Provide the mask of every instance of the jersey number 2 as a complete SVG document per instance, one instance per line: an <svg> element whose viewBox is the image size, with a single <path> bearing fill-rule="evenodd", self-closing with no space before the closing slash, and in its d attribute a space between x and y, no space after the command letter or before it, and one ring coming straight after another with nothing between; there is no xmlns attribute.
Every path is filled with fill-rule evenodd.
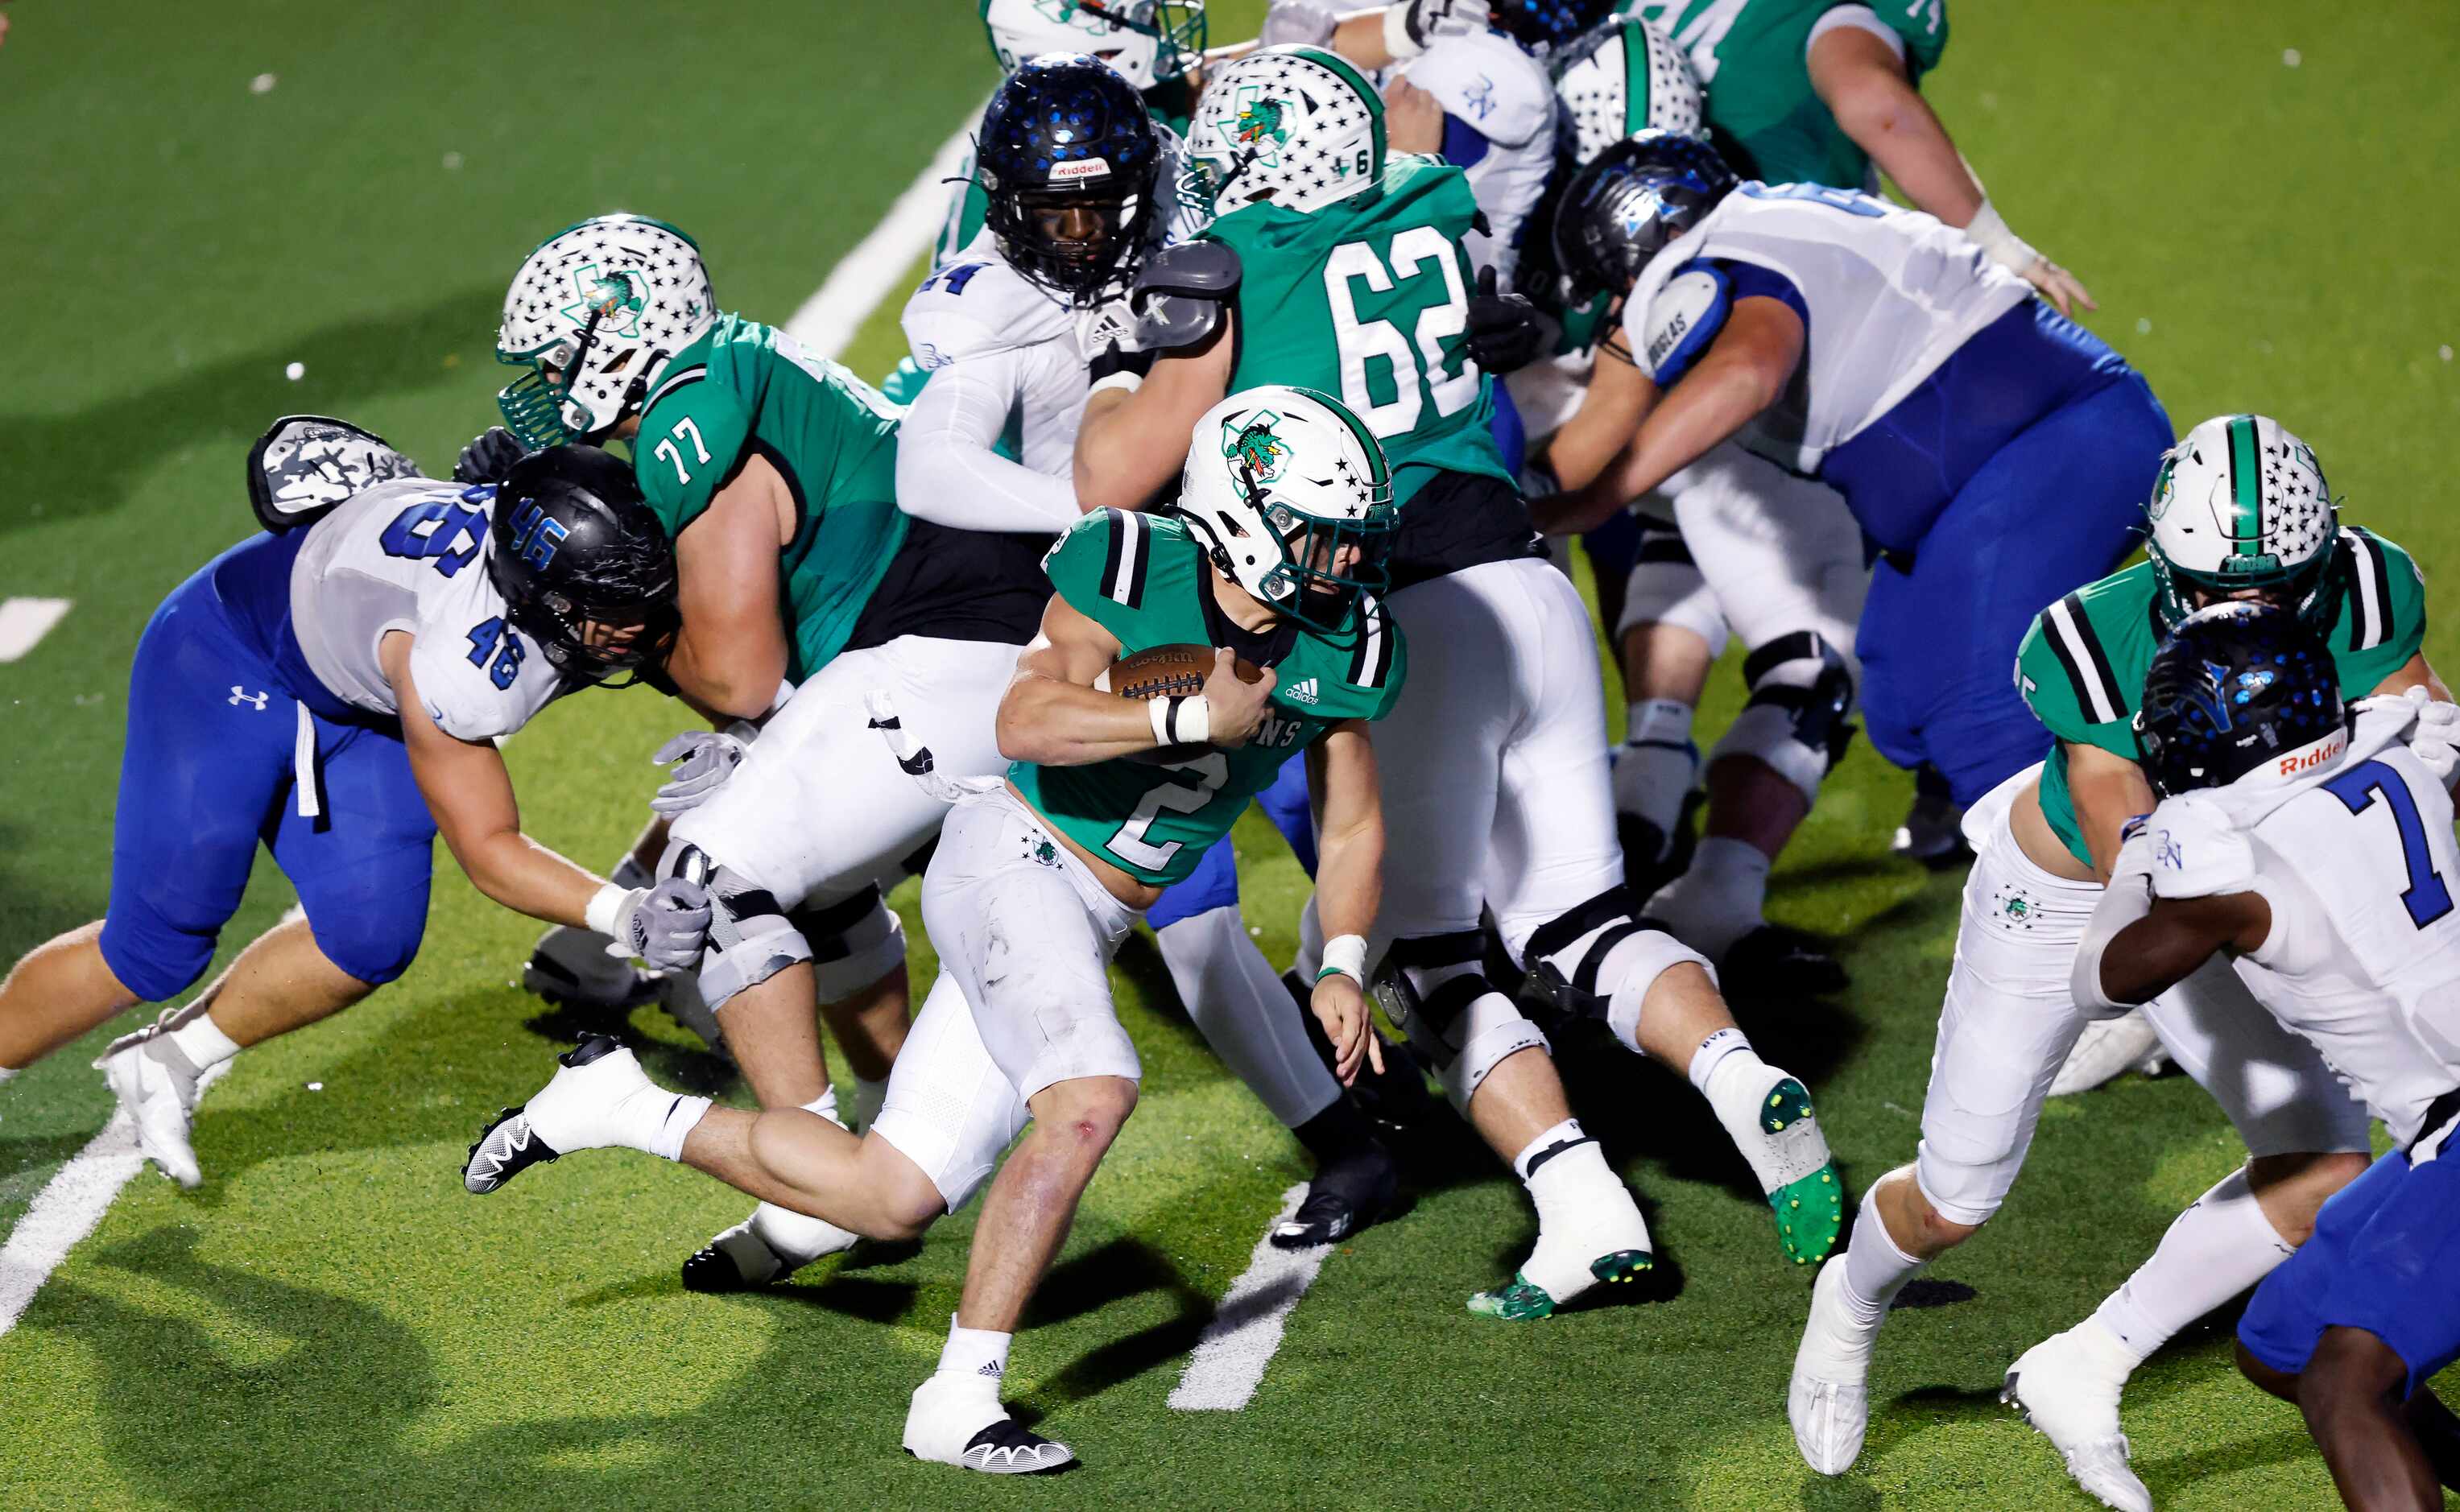
<svg viewBox="0 0 2460 1512"><path fill-rule="evenodd" d="M1204 808L1229 777L1228 757L1217 751L1189 762L1172 764L1166 770L1190 772L1200 779L1195 788L1165 779L1146 792L1127 821L1113 834L1105 847L1114 854L1139 868L1157 872L1166 867L1183 844L1177 841L1156 846L1146 838L1149 829L1164 808L1189 814Z"/></svg>
<svg viewBox="0 0 2460 1512"><path fill-rule="evenodd" d="M690 417L685 416L677 421L669 436L659 441L653 449L653 454L671 463L678 475L678 485L689 484L691 473L686 469L681 449L676 445L677 439L689 439L698 464L706 464L712 460L696 424Z"/></svg>
<svg viewBox="0 0 2460 1512"><path fill-rule="evenodd" d="M1444 342L1466 333L1469 305L1455 244L1434 226L1422 224L1390 239L1390 269L1368 242L1353 242L1337 246L1327 259L1324 278L1339 353L1343 399L1379 439L1404 435L1417 428L1425 405L1431 398L1438 416L1450 416L1476 402L1482 375L1463 351L1456 356L1460 370L1446 376ZM1420 311L1411 339L1388 320L1360 321L1351 290L1352 280L1363 280L1370 293L1391 293L1401 282L1421 276L1431 262L1445 284L1446 300ZM1379 357L1389 364L1395 396L1389 403L1375 404L1369 388L1368 365Z"/></svg>
<svg viewBox="0 0 2460 1512"><path fill-rule="evenodd" d="M2401 775L2382 762L2369 760L2322 784L2354 815L2365 813L2380 795L2391 813L2403 850L2409 882L2401 898L2415 927L2422 930L2452 912L2453 900L2444 877L2433 868L2428 840L2413 796Z"/></svg>

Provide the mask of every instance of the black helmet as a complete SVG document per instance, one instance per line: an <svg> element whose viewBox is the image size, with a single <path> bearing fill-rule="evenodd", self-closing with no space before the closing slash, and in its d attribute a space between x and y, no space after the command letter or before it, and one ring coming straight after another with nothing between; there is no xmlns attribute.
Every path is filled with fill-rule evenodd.
<svg viewBox="0 0 2460 1512"><path fill-rule="evenodd" d="M2295 755L2295 770L2310 769L2336 752L2307 750L2348 728L2336 666L2323 640L2293 612L2267 604L2238 600L2209 607L2181 620L2151 662L2140 708L2132 720L2144 768L2154 789L2164 797L2198 788L2225 786L2269 763Z"/></svg>
<svg viewBox="0 0 2460 1512"><path fill-rule="evenodd" d="M1583 297L1600 290L1619 294L1627 291L1653 256L1692 227L1735 187L1738 178L1707 139L1660 130L1646 130L1612 145L1578 172L1566 187L1555 213L1552 237L1557 262Z"/></svg>
<svg viewBox="0 0 2460 1512"><path fill-rule="evenodd" d="M570 678L596 682L618 671L661 666L675 638L677 572L671 540L644 501L630 465L595 447L568 444L535 452L516 463L495 494L488 570L515 626L539 643L551 663Z"/></svg>
<svg viewBox="0 0 2460 1512"><path fill-rule="evenodd" d="M995 94L981 122L976 160L988 200L986 222L1019 273L1079 304L1091 304L1113 280L1129 276L1155 220L1161 140L1140 94L1120 74L1087 54L1049 54L1025 61ZM1064 208L1089 209L1096 220L1092 234L1073 239L1046 230L1040 216Z"/></svg>
<svg viewBox="0 0 2460 1512"><path fill-rule="evenodd" d="M1616 11L1615 0L1493 0L1491 13L1493 26L1531 49L1542 51L1559 46L1606 19Z"/></svg>

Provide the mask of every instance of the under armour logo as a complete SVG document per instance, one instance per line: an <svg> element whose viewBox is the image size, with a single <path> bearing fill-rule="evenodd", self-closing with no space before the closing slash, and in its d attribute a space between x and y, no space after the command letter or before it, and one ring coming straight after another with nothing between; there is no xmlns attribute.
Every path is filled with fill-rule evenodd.
<svg viewBox="0 0 2460 1512"><path fill-rule="evenodd" d="M269 692L260 692L252 695L245 693L241 686L236 684L231 687L231 696L227 703L233 705L251 704L257 711L265 711L269 698Z"/></svg>

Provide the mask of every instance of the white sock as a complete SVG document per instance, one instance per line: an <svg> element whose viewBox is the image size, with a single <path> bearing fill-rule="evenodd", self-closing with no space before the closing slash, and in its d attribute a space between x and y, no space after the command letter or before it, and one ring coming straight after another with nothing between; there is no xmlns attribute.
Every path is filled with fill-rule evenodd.
<svg viewBox="0 0 2460 1512"><path fill-rule="evenodd" d="M170 1031L167 1037L180 1050L199 1072L235 1057L243 1048L212 1022L209 1013L199 1012L179 1027Z"/></svg>
<svg viewBox="0 0 2460 1512"><path fill-rule="evenodd" d="M1011 1333L969 1329L960 1326L952 1312L949 1332L935 1373L940 1376L964 1377L981 1383L983 1389L995 1397L1004 1375L1013 1336Z"/></svg>
<svg viewBox="0 0 2460 1512"><path fill-rule="evenodd" d="M1687 1068L1687 1076L1692 1085L1705 1096L1710 1096L1710 1079L1715 1070L1731 1052L1750 1053L1750 1060L1759 1061L1747 1038L1739 1028L1730 1025L1713 1032L1696 1049Z"/></svg>
<svg viewBox="0 0 2460 1512"><path fill-rule="evenodd" d="M1540 1155L1559 1144L1575 1144L1586 1137L1577 1118L1566 1120L1543 1131L1528 1143L1514 1158L1513 1166L1516 1176L1526 1184L1531 1181L1531 1163Z"/></svg>
<svg viewBox="0 0 2460 1512"><path fill-rule="evenodd" d="M887 1095L888 1083L887 1079L874 1080L858 1077L854 1078L857 1123L855 1126L866 1132L876 1125Z"/></svg>
<svg viewBox="0 0 2460 1512"><path fill-rule="evenodd" d="M1646 1228L1634 1200L1605 1161L1600 1144L1582 1132L1577 1120L1567 1120L1539 1135L1515 1158L1514 1166L1531 1195L1540 1224L1537 1244L1520 1268L1521 1277L1541 1288L1559 1304L1596 1284L1591 1263L1617 1250L1650 1249Z"/></svg>
<svg viewBox="0 0 2460 1512"><path fill-rule="evenodd" d="M1717 961L1736 941L1761 925L1771 862L1767 855L1750 843L1723 836L1702 838L1686 871L1652 895L1646 907L1647 916L1665 924L1681 941Z"/></svg>
<svg viewBox="0 0 2460 1512"><path fill-rule="evenodd" d="M0 1066L0 1083L4 1083L18 1075L23 1068L12 1068Z"/></svg>
<svg viewBox="0 0 2460 1512"><path fill-rule="evenodd" d="M2219 1181L2173 1222L2154 1252L2120 1288L2101 1304L2094 1315L2138 1362L2194 1321L2253 1286L2294 1252L2264 1217L2241 1168Z"/></svg>
<svg viewBox="0 0 2460 1512"><path fill-rule="evenodd" d="M666 1160L679 1162L687 1137L712 1106L712 1100L704 1097L671 1094L653 1086L654 1097L639 1096L643 1124L647 1132L637 1147Z"/></svg>
<svg viewBox="0 0 2460 1512"><path fill-rule="evenodd" d="M1898 1292L1928 1264L1901 1250L1889 1233L1874 1199L1878 1182L1865 1195L1861 1219L1856 1224L1850 1247L1841 1261L1846 1267L1844 1299L1861 1323L1876 1330ZM1910 1173L1898 1179L1912 1180Z"/></svg>
<svg viewBox="0 0 2460 1512"><path fill-rule="evenodd" d="M1693 709L1678 701L1658 699L1630 704L1624 747L1616 755L1613 781L1617 812L1646 820L1670 836L1685 798L1698 775L1699 759L1690 743Z"/></svg>

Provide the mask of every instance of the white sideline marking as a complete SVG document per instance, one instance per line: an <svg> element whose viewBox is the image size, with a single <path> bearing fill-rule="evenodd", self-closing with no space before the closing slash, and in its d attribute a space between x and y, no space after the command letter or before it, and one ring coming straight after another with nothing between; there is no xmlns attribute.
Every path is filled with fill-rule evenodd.
<svg viewBox="0 0 2460 1512"><path fill-rule="evenodd" d="M15 597L0 601L0 663L15 662L32 650L71 609L73 600L63 598Z"/></svg>
<svg viewBox="0 0 2460 1512"><path fill-rule="evenodd" d="M795 312L784 328L806 349L824 360L838 359L883 300L897 290L913 262L930 249L946 217L952 188L944 181L959 174L981 113L978 108L894 202L886 217L831 270L823 284Z"/></svg>
<svg viewBox="0 0 2460 1512"><path fill-rule="evenodd" d="M1304 1183L1285 1191L1283 1206L1253 1250L1249 1267L1223 1296L1213 1321L1207 1327L1168 1403L1172 1408L1186 1411L1240 1411L1250 1401L1282 1340L1287 1317L1313 1282L1332 1246L1294 1250L1278 1250L1269 1243L1272 1228L1294 1214L1308 1188Z"/></svg>
<svg viewBox="0 0 2460 1512"><path fill-rule="evenodd" d="M94 1230L121 1188L144 1167L133 1123L124 1110L117 1109L102 1130L56 1172L36 1196L0 1250L0 1336L11 1332L45 1281L78 1242ZM205 1070L199 1079L199 1097L230 1066L228 1060Z"/></svg>

